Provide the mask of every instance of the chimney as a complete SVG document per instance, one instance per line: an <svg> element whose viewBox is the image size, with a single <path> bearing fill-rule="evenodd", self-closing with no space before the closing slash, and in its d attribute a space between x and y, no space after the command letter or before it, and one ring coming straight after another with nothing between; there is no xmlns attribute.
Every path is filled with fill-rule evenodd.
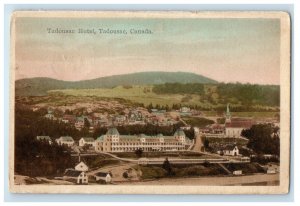
<svg viewBox="0 0 300 206"><path fill-rule="evenodd" d="M78 161L80 164L81 160L80 153L78 153Z"/></svg>

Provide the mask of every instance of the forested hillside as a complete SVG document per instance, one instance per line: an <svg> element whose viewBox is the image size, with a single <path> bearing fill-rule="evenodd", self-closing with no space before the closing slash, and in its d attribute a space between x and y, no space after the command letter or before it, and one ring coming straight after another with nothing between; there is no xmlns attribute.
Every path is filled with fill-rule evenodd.
<svg viewBox="0 0 300 206"><path fill-rule="evenodd" d="M280 87L276 85L264 85L232 83L224 84L226 83L216 84L208 84L190 83L186 84L172 83L168 83L160 85L154 85L154 86L152 91L158 94L195 94L200 95L200 101L207 101L213 104L224 104L228 103L235 104L242 106L252 106L257 105L268 106L272 107L275 106L279 106L280 100Z"/></svg>

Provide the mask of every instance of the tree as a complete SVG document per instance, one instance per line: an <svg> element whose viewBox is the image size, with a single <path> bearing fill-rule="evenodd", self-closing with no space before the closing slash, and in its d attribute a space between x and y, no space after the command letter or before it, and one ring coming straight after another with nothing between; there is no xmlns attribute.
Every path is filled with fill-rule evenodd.
<svg viewBox="0 0 300 206"><path fill-rule="evenodd" d="M123 174L123 178L127 179L129 176L126 170Z"/></svg>
<svg viewBox="0 0 300 206"><path fill-rule="evenodd" d="M171 165L167 157L163 163L162 168L166 170L168 175L170 176L174 174L173 173Z"/></svg>
<svg viewBox="0 0 300 206"><path fill-rule="evenodd" d="M142 158L143 150L140 148L136 150L135 151L136 156L140 158L141 156Z"/></svg>
<svg viewBox="0 0 300 206"><path fill-rule="evenodd" d="M84 118L84 126L85 128L89 128L90 127L90 123L88 119L86 118Z"/></svg>
<svg viewBox="0 0 300 206"><path fill-rule="evenodd" d="M205 149L208 149L209 147L209 140L206 138L205 137L204 144Z"/></svg>
<svg viewBox="0 0 300 206"><path fill-rule="evenodd" d="M90 147L90 145L86 144L81 148L85 151L87 151Z"/></svg>
<svg viewBox="0 0 300 206"><path fill-rule="evenodd" d="M166 111L170 111L170 110L168 103L165 107Z"/></svg>
<svg viewBox="0 0 300 206"><path fill-rule="evenodd" d="M276 131L278 130L277 129L274 125L270 124L256 124L258 125L254 125L249 129L243 130L241 135L249 139L249 141L247 145L247 147L251 149L255 152L259 154L269 154L280 155L280 140L278 136L277 135L273 135L275 130Z"/></svg>

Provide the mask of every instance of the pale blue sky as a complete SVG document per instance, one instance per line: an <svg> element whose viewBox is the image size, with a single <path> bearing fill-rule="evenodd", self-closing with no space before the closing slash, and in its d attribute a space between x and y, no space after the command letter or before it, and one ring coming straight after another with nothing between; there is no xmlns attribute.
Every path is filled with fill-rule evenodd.
<svg viewBox="0 0 300 206"><path fill-rule="evenodd" d="M72 81L76 80L89 79L118 74L148 71L181 71L197 73L223 82L246 82L266 84L279 84L279 68L280 60L279 56L280 42L280 22L275 19L141 19L90 19L36 18L18 18L16 22L16 58L17 68L16 79L41 76ZM149 29L154 33L149 35L137 35L73 34L47 34L47 28L74 29L82 28L87 29L95 28L124 29L128 31L132 29Z"/></svg>

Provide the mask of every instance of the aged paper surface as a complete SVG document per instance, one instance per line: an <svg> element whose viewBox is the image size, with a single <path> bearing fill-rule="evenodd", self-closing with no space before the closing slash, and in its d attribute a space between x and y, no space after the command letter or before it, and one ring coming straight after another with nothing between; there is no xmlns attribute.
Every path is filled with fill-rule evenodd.
<svg viewBox="0 0 300 206"><path fill-rule="evenodd" d="M10 191L20 193L89 193L112 194L283 194L289 192L290 140L290 21L288 13L280 12L123 12L70 11L66 12L42 11L15 11L11 18L10 143Z"/></svg>

